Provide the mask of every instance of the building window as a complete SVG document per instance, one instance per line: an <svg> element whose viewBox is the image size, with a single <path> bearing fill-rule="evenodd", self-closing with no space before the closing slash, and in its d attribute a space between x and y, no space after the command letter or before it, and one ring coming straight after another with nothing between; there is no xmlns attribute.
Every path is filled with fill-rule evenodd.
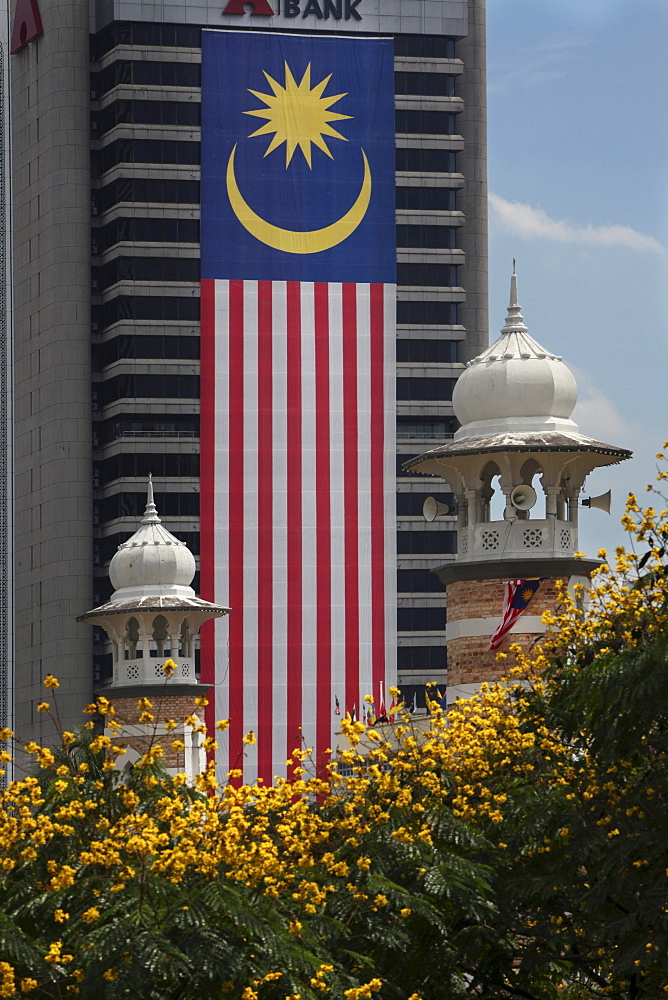
<svg viewBox="0 0 668 1000"><path fill-rule="evenodd" d="M130 217L132 218L119 218L93 231L94 252L101 254L118 243L124 242L167 243L191 243L199 246L200 230L199 220L191 219Z"/></svg>
<svg viewBox="0 0 668 1000"><path fill-rule="evenodd" d="M96 395L98 408L106 406L120 399L146 398L151 399L184 399L195 400L199 398L199 377L195 375L144 374L123 374L95 384L93 390Z"/></svg>
<svg viewBox="0 0 668 1000"><path fill-rule="evenodd" d="M166 320L195 322L199 320L200 304L198 297L159 296L118 296L103 304L92 307L93 329L102 331L116 322L127 320Z"/></svg>
<svg viewBox="0 0 668 1000"><path fill-rule="evenodd" d="M422 516L424 502L427 496L426 492L401 492L396 495L397 511L397 515L402 516ZM453 493L434 493L430 494L440 503L446 504L454 508L455 502ZM404 462L409 456L401 456Z"/></svg>
<svg viewBox="0 0 668 1000"><path fill-rule="evenodd" d="M444 420L427 420L417 421L413 419L406 421L398 417L397 422L396 433L398 439L439 440L452 437L452 433L449 422Z"/></svg>
<svg viewBox="0 0 668 1000"><path fill-rule="evenodd" d="M458 135L457 115L449 112L438 111L396 109L395 114L395 132L405 134L450 135Z"/></svg>
<svg viewBox="0 0 668 1000"><path fill-rule="evenodd" d="M458 353L459 341L436 339L420 340L404 338L398 338L396 344L396 361L401 362L428 363L454 363L458 361Z"/></svg>
<svg viewBox="0 0 668 1000"><path fill-rule="evenodd" d="M435 530L424 529L413 531L397 531L397 554L415 555L446 554L453 554L457 552L456 531Z"/></svg>
<svg viewBox="0 0 668 1000"><path fill-rule="evenodd" d="M396 209L421 210L452 211L457 210L457 190L449 188L441 188L399 186L396 189Z"/></svg>
<svg viewBox="0 0 668 1000"><path fill-rule="evenodd" d="M93 346L93 369L98 371L122 359L174 359L197 360L200 355L200 338L196 336L165 336L160 334L153 336L120 336Z"/></svg>
<svg viewBox="0 0 668 1000"><path fill-rule="evenodd" d="M445 648L438 646L399 646L397 650L397 670L402 671L425 672L431 670L445 670ZM401 690L405 699L405 689Z"/></svg>
<svg viewBox="0 0 668 1000"><path fill-rule="evenodd" d="M397 247L414 248L435 248L456 249L457 227L430 225L405 225L401 224L396 226L397 242Z"/></svg>
<svg viewBox="0 0 668 1000"><path fill-rule="evenodd" d="M409 35L396 35L394 39L394 51L396 56L413 56L431 59L436 58L455 58L455 47L456 41L453 37L445 36L433 36L413 34Z"/></svg>
<svg viewBox="0 0 668 1000"><path fill-rule="evenodd" d="M116 60L102 70L91 74L91 89L98 99L118 85L157 86L199 88L201 84L201 65L197 63L132 60Z"/></svg>
<svg viewBox="0 0 668 1000"><path fill-rule="evenodd" d="M445 607L415 607L411 608L397 608L397 631L444 631L446 623L446 612Z"/></svg>
<svg viewBox="0 0 668 1000"><path fill-rule="evenodd" d="M105 134L119 124L151 124L199 127L201 106L198 102L118 100L113 102L94 114L92 118L92 126L98 138Z"/></svg>
<svg viewBox="0 0 668 1000"><path fill-rule="evenodd" d="M397 377L396 382L396 398L400 401L450 401L456 380L452 378L434 377Z"/></svg>
<svg viewBox="0 0 668 1000"><path fill-rule="evenodd" d="M456 325L458 321L458 304L450 302L413 300L398 300L397 305L397 323L409 325Z"/></svg>
<svg viewBox="0 0 668 1000"><path fill-rule="evenodd" d="M117 204L139 202L163 204L185 204L199 206L200 198L200 186L199 181L138 178L121 178L92 192L93 215L103 214Z"/></svg>
<svg viewBox="0 0 668 1000"><path fill-rule="evenodd" d="M141 517L146 507L146 491L139 492L123 492L95 501L94 508L100 522L104 523L122 517ZM199 493L193 491L184 493L156 492L156 504L162 518L179 516L194 517L199 516Z"/></svg>
<svg viewBox="0 0 668 1000"><path fill-rule="evenodd" d="M105 54L120 45L139 45L144 46L201 48L201 28L190 25L147 23L113 23L99 32L91 40L91 57L97 61Z"/></svg>
<svg viewBox="0 0 668 1000"><path fill-rule="evenodd" d="M121 281L186 282L198 282L200 274L200 258L182 257L178 256L168 257L125 257L121 256L95 268L92 275L98 282L98 292L108 288Z"/></svg>
<svg viewBox="0 0 668 1000"><path fill-rule="evenodd" d="M417 420L413 418L398 417L396 431L398 439L442 440L452 436L456 423L455 419L437 419Z"/></svg>
<svg viewBox="0 0 668 1000"><path fill-rule="evenodd" d="M93 176L99 176L121 163L179 164L198 165L200 161L200 143L192 141L174 141L154 139L118 139L100 149L91 151Z"/></svg>
<svg viewBox="0 0 668 1000"><path fill-rule="evenodd" d="M457 266L449 264L425 263L398 263L397 268L397 284L407 286L446 287L457 287L458 281Z"/></svg>
<svg viewBox="0 0 668 1000"><path fill-rule="evenodd" d="M434 572L424 569L399 569L397 572L397 589L399 593L420 592L436 592L443 593L445 589L444 585Z"/></svg>
<svg viewBox="0 0 668 1000"><path fill-rule="evenodd" d="M456 78L454 75L439 73L395 71L395 95L442 96L455 97L455 82Z"/></svg>
<svg viewBox="0 0 668 1000"><path fill-rule="evenodd" d="M457 153L454 151L430 148L410 148L398 147L395 152L397 171L428 172L451 173L457 172Z"/></svg>
<svg viewBox="0 0 668 1000"><path fill-rule="evenodd" d="M94 424L94 434L97 445L103 445L119 439L130 438L152 439L171 438L192 440L199 438L199 416L187 414L172 414L167 417L142 414L134 414L123 418L101 421Z"/></svg>
<svg viewBox="0 0 668 1000"><path fill-rule="evenodd" d="M156 477L165 478L199 477L199 455L186 453L152 453L119 454L96 464L100 486L121 478L147 478L149 473Z"/></svg>

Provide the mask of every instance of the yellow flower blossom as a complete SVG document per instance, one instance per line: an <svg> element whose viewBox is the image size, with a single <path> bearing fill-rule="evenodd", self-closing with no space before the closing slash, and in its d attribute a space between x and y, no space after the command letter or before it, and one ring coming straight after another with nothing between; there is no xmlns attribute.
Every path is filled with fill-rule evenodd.
<svg viewBox="0 0 668 1000"><path fill-rule="evenodd" d="M15 996L15 972L13 967L6 961L0 961L0 997L11 997Z"/></svg>

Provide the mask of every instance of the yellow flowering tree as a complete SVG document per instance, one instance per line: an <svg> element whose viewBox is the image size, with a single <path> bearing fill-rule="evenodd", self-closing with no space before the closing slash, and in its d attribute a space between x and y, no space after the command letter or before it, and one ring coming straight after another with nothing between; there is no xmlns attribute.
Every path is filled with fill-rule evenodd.
<svg viewBox="0 0 668 1000"><path fill-rule="evenodd" d="M184 775L169 778L162 768L157 744L129 773L121 775L111 759L94 769L89 758L108 748L108 737L94 734L82 757L73 734L66 734L59 752L28 743L40 774L12 783L0 799L0 956L0 996L112 998L121 997L185 1000L227 996L243 1000L324 997L359 1000L378 994L405 998L406 954L413 952L417 933L434 960L420 982L440 987L447 981L450 996L463 995L452 933L473 936L494 911L489 898L489 871L473 857L483 851L484 837L454 816L447 803L453 787L451 777L436 760L423 760L408 725L392 770L386 768L393 749L381 738L354 775L343 780L334 768L327 780L307 776L305 753L296 753L296 780L269 787L217 785L212 765L189 788ZM101 698L93 708L113 724L113 706ZM350 725L353 742L363 727Z"/></svg>
<svg viewBox="0 0 668 1000"><path fill-rule="evenodd" d="M605 561L594 578L588 609L564 592L560 613L544 617L550 629L541 647L524 654L516 647L509 650L510 678L520 683L509 691L517 706L516 718L527 745L517 758L509 755L476 786L470 781L469 794L458 807L479 822L492 798L503 796L500 814L480 827L498 849L494 894L500 922L510 931L505 960L500 960L497 937L488 956L472 968L472 979L485 997L614 997L620 1000L655 1000L668 992L668 752L668 601L665 551L668 547L668 513L660 493L661 509L642 508L631 494L623 521L631 544L617 549L612 566ZM503 698L500 688L482 697ZM472 702L462 710L470 718Z"/></svg>
<svg viewBox="0 0 668 1000"><path fill-rule="evenodd" d="M665 831L668 827L668 652L665 556L667 514L641 509L633 496L624 520L633 544L598 572L587 611L566 594L541 649L508 651L508 683L487 687L447 716L434 704L430 728L422 731L408 715L395 726L375 729L344 721L351 747L325 777L310 777L307 751L295 752L295 781L264 785L218 785L211 765L190 788L184 775L166 776L157 744L125 775L114 768L112 742L88 723L89 734L62 733L62 748L27 746L37 773L10 785L0 799L0 997L166 1000L307 1000L460 1000L655 999L668 993L668 862ZM88 709L114 728L113 706L102 697ZM42 711L50 711L58 681L48 677ZM12 733L0 730L8 758Z"/></svg>

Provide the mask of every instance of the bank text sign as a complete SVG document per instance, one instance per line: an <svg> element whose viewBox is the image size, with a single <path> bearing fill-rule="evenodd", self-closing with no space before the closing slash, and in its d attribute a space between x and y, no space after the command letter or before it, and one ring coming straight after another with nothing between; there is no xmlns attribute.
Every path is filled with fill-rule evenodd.
<svg viewBox="0 0 668 1000"><path fill-rule="evenodd" d="M229 15L243 15L247 13L251 16L262 17L281 15L289 19L312 16L320 20L346 21L351 20L362 21L363 17L362 0L273 0L273 6L266 0L229 0L222 13Z"/></svg>

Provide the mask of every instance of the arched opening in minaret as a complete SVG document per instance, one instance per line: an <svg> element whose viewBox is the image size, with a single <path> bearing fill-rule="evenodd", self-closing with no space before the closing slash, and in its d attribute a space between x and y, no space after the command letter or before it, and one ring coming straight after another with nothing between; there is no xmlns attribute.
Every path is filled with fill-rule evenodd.
<svg viewBox="0 0 668 1000"><path fill-rule="evenodd" d="M182 622L180 633L179 656L192 657L193 636L187 619Z"/></svg>
<svg viewBox="0 0 668 1000"><path fill-rule="evenodd" d="M480 495L480 521L485 522L502 520L505 506L505 498L500 486L500 467L493 461L489 461L484 467L480 475L481 486Z"/></svg>
<svg viewBox="0 0 668 1000"><path fill-rule="evenodd" d="M537 497L536 504L534 508L534 517L545 518L546 516L544 505L544 493L540 479L543 471L541 466L534 458L528 458L523 464L520 471L521 483L532 487L536 493ZM518 517L521 519L528 519L532 516L530 510L518 511ZM543 510L540 509L541 497L543 502Z"/></svg>
<svg viewBox="0 0 668 1000"><path fill-rule="evenodd" d="M125 654L124 659L133 660L141 655L141 650L138 655L137 647L139 640L139 624L136 618L131 617L126 624L125 637Z"/></svg>
<svg viewBox="0 0 668 1000"><path fill-rule="evenodd" d="M151 654L158 657L169 655L171 652L170 643L170 639L168 631L168 621L164 616L159 615L153 620L152 645Z"/></svg>

